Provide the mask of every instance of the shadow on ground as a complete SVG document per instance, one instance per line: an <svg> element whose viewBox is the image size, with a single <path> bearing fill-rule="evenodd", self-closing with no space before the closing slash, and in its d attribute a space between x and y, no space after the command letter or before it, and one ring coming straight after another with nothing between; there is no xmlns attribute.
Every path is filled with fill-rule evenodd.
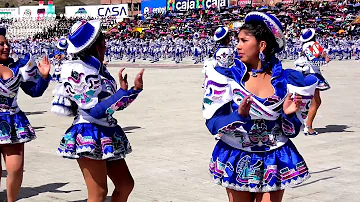
<svg viewBox="0 0 360 202"><path fill-rule="evenodd" d="M82 200L70 201L71 202L87 202L87 199ZM108 196L107 197L105 202L109 202L111 198L112 197Z"/></svg>
<svg viewBox="0 0 360 202"><path fill-rule="evenodd" d="M293 188L297 188L305 186L316 183L322 181L332 179L336 177L332 176L330 177L326 177L311 181L306 183L302 183L302 184L292 187Z"/></svg>
<svg viewBox="0 0 360 202"><path fill-rule="evenodd" d="M36 132L43 131L42 129L46 128L41 126L39 127L33 127L33 128Z"/></svg>
<svg viewBox="0 0 360 202"><path fill-rule="evenodd" d="M132 130L141 129L141 127L137 126L126 126L128 127L124 127L122 128L124 132L129 133L133 133Z"/></svg>
<svg viewBox="0 0 360 202"><path fill-rule="evenodd" d="M326 133L334 133L349 132L353 132L355 131L351 131L345 130L351 127L347 125L328 125L326 126L324 127L326 128L317 128L313 129L316 130L319 134Z"/></svg>
<svg viewBox="0 0 360 202"><path fill-rule="evenodd" d="M22 187L20 190L19 197L18 195L18 200L23 199L27 199L32 197L37 196L42 193L48 193L46 192L53 193L68 193L80 191L82 190L71 190L67 191L57 190L60 188L68 184L69 183L51 183L49 184L43 185L36 187ZM1 192L0 195L0 199L5 199L6 197L6 190L3 191L5 192Z"/></svg>
<svg viewBox="0 0 360 202"><path fill-rule="evenodd" d="M337 167L331 168L318 171L312 172L309 173L311 174L317 174L327 172L338 169L342 168L339 166Z"/></svg>
<svg viewBox="0 0 360 202"><path fill-rule="evenodd" d="M30 115L38 115L46 113L48 111L36 111L34 112L25 112L24 111L25 115L29 116Z"/></svg>

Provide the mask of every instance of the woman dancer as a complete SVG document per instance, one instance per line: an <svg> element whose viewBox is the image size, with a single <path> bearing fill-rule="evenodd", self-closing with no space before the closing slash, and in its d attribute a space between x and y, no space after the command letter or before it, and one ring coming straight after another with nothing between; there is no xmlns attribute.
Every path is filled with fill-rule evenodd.
<svg viewBox="0 0 360 202"><path fill-rule="evenodd" d="M319 43L316 42L315 37L316 34L315 29L310 28L302 31L302 34L299 40L303 43L302 48L302 54L300 58L295 61L296 68L295 69L301 72L306 75L310 74L314 76L319 80L318 85L315 91L314 97L312 102L310 108L306 122L306 126L304 128L304 135L316 135L319 133L313 129L313 122L317 112L320 106L322 101L320 95L320 91L325 91L331 88L326 79L322 76L321 72L320 67L330 62L330 58L326 54L326 53Z"/></svg>
<svg viewBox="0 0 360 202"><path fill-rule="evenodd" d="M205 61L204 64L202 71L205 75L208 68L212 68L216 66L227 68L231 67L234 63L234 50L233 48L229 46L230 42L230 36L229 31L227 27L219 27L215 32L214 36L214 40L216 43L214 49L215 51L213 57ZM203 83L202 88L204 88L205 83Z"/></svg>
<svg viewBox="0 0 360 202"><path fill-rule="evenodd" d="M214 57L216 61L218 66L225 67L229 67L233 65L234 61L234 48L229 46L231 41L229 29L226 27L219 27L215 32L214 37L215 43L216 41Z"/></svg>
<svg viewBox="0 0 360 202"><path fill-rule="evenodd" d="M15 202L22 183L24 162L24 144L36 138L34 130L31 126L24 112L22 112L17 104L17 96L20 88L27 94L33 97L40 97L48 87L50 77L49 73L50 69L50 63L47 57L44 57L42 61L36 66L36 62L31 54L26 54L25 57L15 62L12 58L9 58L10 48L9 44L5 36L5 31L0 31L0 88L1 86L0 95L0 106L1 110L0 115L0 151L4 157L7 174L6 186L7 188L7 202Z"/></svg>
<svg viewBox="0 0 360 202"><path fill-rule="evenodd" d="M107 194L107 175L111 179L115 186L111 201L122 202L126 201L134 186L134 182L127 165L124 159L126 154L131 153L131 148L128 140L124 132L117 122L112 116L115 111L124 109L135 100L139 93L142 91L143 85L142 77L144 72L144 69L136 76L134 87L128 90L127 75L122 76L123 69L119 71L120 89L116 90L116 82L103 65L102 66L106 49L105 39L101 32L99 20L81 21L73 25L69 34L69 40L68 53L75 54L73 60L65 62L62 69L61 76L62 83L57 94L54 99L52 111L64 115L76 115L73 125L64 134L57 152L59 155L67 158L76 159L81 170L88 189L88 202L98 202L105 201Z"/></svg>
<svg viewBox="0 0 360 202"><path fill-rule="evenodd" d="M220 137L214 149L210 163L209 169L215 183L225 187L229 198L229 202L280 202L287 186L301 183L309 177L308 169L304 160L290 139L297 136L308 109L306 107L311 100L317 81L316 77L310 76L306 78L300 73L294 70L284 70L280 61L274 55L284 49L285 42L282 26L278 19L272 15L258 12L250 12L245 18L245 23L241 28L238 36L239 40L237 47L240 60L235 59L235 65L229 68L220 67L208 68L206 72L205 91L203 106L203 114L206 121L206 125L211 133Z"/></svg>
<svg viewBox="0 0 360 202"><path fill-rule="evenodd" d="M69 55L66 52L68 45L67 39L65 37L61 37L57 42L57 47L59 49L55 51L54 61L55 65L53 77L54 81L60 82L60 77L62 65L66 60L70 59Z"/></svg>

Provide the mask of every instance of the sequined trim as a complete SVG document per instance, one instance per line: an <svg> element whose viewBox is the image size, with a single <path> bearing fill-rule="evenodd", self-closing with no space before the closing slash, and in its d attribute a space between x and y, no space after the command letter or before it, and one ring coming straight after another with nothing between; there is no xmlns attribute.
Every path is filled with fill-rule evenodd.
<svg viewBox="0 0 360 202"><path fill-rule="evenodd" d="M272 186L267 185L260 188L256 187L252 188L247 186L247 185L240 186L240 185L234 183L230 183L227 181L223 181L219 178L213 179L213 182L226 188L238 191L254 192L258 193L262 193L276 191L283 190L290 187L300 184L311 177L309 173L308 173L303 177L297 177L297 179L296 180L292 179L291 180L290 182L286 182L284 185L283 183L279 186L278 186L275 184ZM212 177L215 175L211 174Z"/></svg>

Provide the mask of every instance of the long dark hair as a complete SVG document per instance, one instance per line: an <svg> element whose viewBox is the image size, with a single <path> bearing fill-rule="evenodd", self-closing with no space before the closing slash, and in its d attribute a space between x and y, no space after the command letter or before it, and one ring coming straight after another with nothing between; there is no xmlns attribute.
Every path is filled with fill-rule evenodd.
<svg viewBox="0 0 360 202"><path fill-rule="evenodd" d="M255 37L258 42L263 41L265 41L267 44L266 48L263 53L265 54L265 60L267 61L271 60L271 58L276 54L274 53L276 46L277 46L275 36L274 38L273 34L264 23L245 23L240 29L240 31L244 30L251 35Z"/></svg>

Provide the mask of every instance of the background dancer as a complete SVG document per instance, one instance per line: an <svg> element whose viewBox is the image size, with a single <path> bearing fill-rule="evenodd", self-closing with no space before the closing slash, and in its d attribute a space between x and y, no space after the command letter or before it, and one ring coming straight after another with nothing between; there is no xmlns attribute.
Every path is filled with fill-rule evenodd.
<svg viewBox="0 0 360 202"><path fill-rule="evenodd" d="M226 27L219 27L215 32L214 36L215 44L216 42L215 49L214 57L216 60L218 65L222 67L229 67L233 65L234 61L234 51L233 47L230 46L230 42L231 42L229 29Z"/></svg>
<svg viewBox="0 0 360 202"><path fill-rule="evenodd" d="M57 45L58 51L57 49L54 53L54 59L53 61L54 65L54 69L53 80L58 82L60 81L61 67L64 62L69 59L70 59L69 56L66 51L68 44L67 39L64 37L62 37L58 40Z"/></svg>
<svg viewBox="0 0 360 202"><path fill-rule="evenodd" d="M311 74L318 78L318 83L317 88L315 91L314 97L309 110L308 116L304 130L304 135L317 135L318 133L313 128L313 122L317 112L320 106L322 101L320 95L320 91L325 91L331 88L326 79L322 76L320 68L322 66L330 61L330 58L326 54L322 46L315 40L316 36L315 30L311 28L302 31L302 35L301 35L300 39L302 43L302 56L295 61L296 69L300 71L304 74L307 75Z"/></svg>

